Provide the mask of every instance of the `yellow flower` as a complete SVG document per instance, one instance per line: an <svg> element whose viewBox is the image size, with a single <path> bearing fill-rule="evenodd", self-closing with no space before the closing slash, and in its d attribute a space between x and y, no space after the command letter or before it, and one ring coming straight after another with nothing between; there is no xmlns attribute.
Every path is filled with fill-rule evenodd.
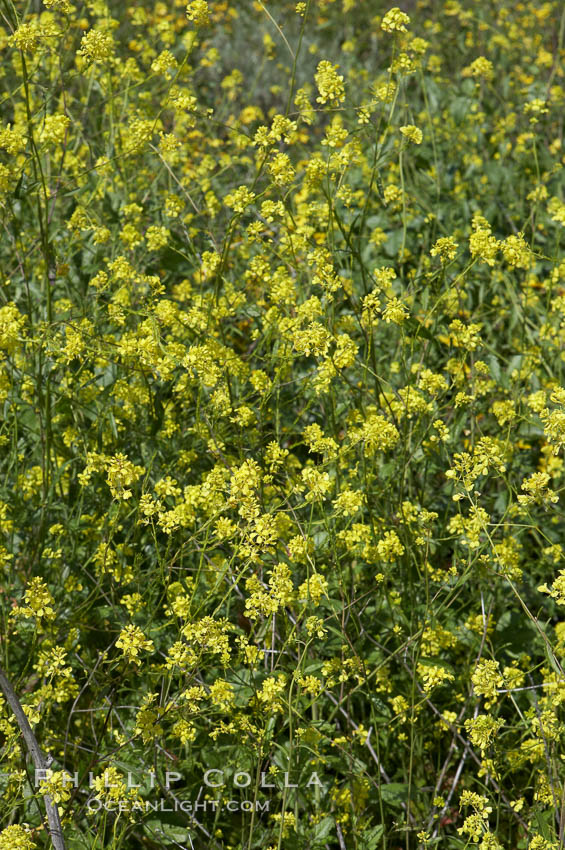
<svg viewBox="0 0 565 850"><path fill-rule="evenodd" d="M127 660L131 661L135 664L140 664L139 655L140 651L151 651L154 646L153 642L147 639L139 627L131 624L121 630L118 640L116 642L116 647L122 650L123 654Z"/></svg>
<svg viewBox="0 0 565 850"><path fill-rule="evenodd" d="M316 467L308 466L303 469L301 474L302 478L308 489L306 497L306 501L313 501L317 499L322 499L330 489L332 485L329 473L319 471Z"/></svg>
<svg viewBox="0 0 565 850"><path fill-rule="evenodd" d="M546 593L556 600L557 604L561 605L565 605L565 570L560 570L558 576L554 581L550 589L545 583L536 589L540 592Z"/></svg>
<svg viewBox="0 0 565 850"><path fill-rule="evenodd" d="M292 182L294 178L295 172L288 156L286 153L277 153L269 164L268 167L275 183L280 186L283 186Z"/></svg>
<svg viewBox="0 0 565 850"><path fill-rule="evenodd" d="M440 256L441 260L444 262L448 260L452 260L455 256L457 251L458 245L452 237L442 237L435 242L430 251L431 257Z"/></svg>
<svg viewBox="0 0 565 850"><path fill-rule="evenodd" d="M64 114L46 116L40 135L40 140L46 144L63 144L67 131L70 124L70 119Z"/></svg>
<svg viewBox="0 0 565 850"><path fill-rule="evenodd" d="M187 5L186 12L187 18L194 23L197 28L200 28L206 26L210 23L208 3L204 0L193 0Z"/></svg>
<svg viewBox="0 0 565 850"><path fill-rule="evenodd" d="M126 455L118 453L107 461L107 481L113 498L125 500L132 496L132 491L127 488L135 482L144 472L143 467L137 466L127 459Z"/></svg>
<svg viewBox="0 0 565 850"><path fill-rule="evenodd" d="M417 665L417 671L422 680L423 689L426 694L430 692L437 687L454 680L454 675L450 673L447 669L441 666L421 663Z"/></svg>
<svg viewBox="0 0 565 850"><path fill-rule="evenodd" d="M255 197L255 193L249 190L246 186L242 185L233 192L228 194L224 199L226 206L233 208L236 213L242 213L246 207L250 205Z"/></svg>
<svg viewBox="0 0 565 850"><path fill-rule="evenodd" d="M395 531L386 531L383 537L377 544L377 551L379 559L389 563L392 562L404 554L405 549L398 536Z"/></svg>
<svg viewBox="0 0 565 850"><path fill-rule="evenodd" d="M406 24L410 24L410 19L408 15L397 7L392 7L385 15L381 23L381 29L385 32L389 33L400 32L407 32Z"/></svg>
<svg viewBox="0 0 565 850"><path fill-rule="evenodd" d="M55 804L65 802L69 799L71 795L72 781L71 777L63 771L55 772L48 770L46 779L41 779L39 785L41 794L49 795Z"/></svg>
<svg viewBox="0 0 565 850"><path fill-rule="evenodd" d="M479 747L482 754L489 747L500 728L504 725L504 721L500 719L496 719L489 715L479 715L475 718L472 718L465 721L464 725L469 735L469 739L473 745Z"/></svg>
<svg viewBox="0 0 565 850"><path fill-rule="evenodd" d="M303 601L309 601L316 605L318 605L322 596L327 595L327 591L328 583L325 577L318 573L313 573L298 589L298 598Z"/></svg>
<svg viewBox="0 0 565 850"><path fill-rule="evenodd" d="M0 129L0 149L4 149L8 154L13 156L23 151L26 146L26 139L20 130L12 129L9 123L4 129Z"/></svg>
<svg viewBox="0 0 565 850"><path fill-rule="evenodd" d="M33 842L27 825L22 826L18 825L12 825L7 827L0 832L0 850L34 850L37 845Z"/></svg>
<svg viewBox="0 0 565 850"><path fill-rule="evenodd" d="M494 75L494 70L492 62L481 55L462 71L462 76L467 77L471 76L474 77L481 77L487 80L493 79Z"/></svg>
<svg viewBox="0 0 565 850"><path fill-rule="evenodd" d="M110 59L113 53L114 45L113 39L110 33L97 29L91 29L82 37L80 49L77 51L77 55L85 58L87 62L100 61Z"/></svg>
<svg viewBox="0 0 565 850"><path fill-rule="evenodd" d="M15 353L23 336L23 328L28 318L21 314L15 304L11 302L5 305L0 308L0 350L10 354Z"/></svg>
<svg viewBox="0 0 565 850"><path fill-rule="evenodd" d="M500 246L505 260L511 267L516 268L528 269L532 263L533 257L530 248L523 238L523 232L516 235L512 234L503 241Z"/></svg>
<svg viewBox="0 0 565 850"><path fill-rule="evenodd" d="M266 708L275 713L283 711L282 697L286 686L286 675L281 673L277 678L273 676L267 678L263 683L261 689L257 694L257 698Z"/></svg>
<svg viewBox="0 0 565 850"><path fill-rule="evenodd" d="M423 137L422 131L414 125L411 124L400 127L401 134L405 136L410 141L416 144L421 144Z"/></svg>
<svg viewBox="0 0 565 850"><path fill-rule="evenodd" d="M316 99L317 102L323 104L329 103L334 106L342 102L345 98L345 93L343 83L343 76L338 75L337 71L339 67L326 60L322 60L318 65L315 77L316 84L320 95Z"/></svg>
<svg viewBox="0 0 565 850"><path fill-rule="evenodd" d="M26 52L33 53L36 49L38 45L39 39L42 34L38 21L33 21L20 24L13 34L8 39L8 44Z"/></svg>
<svg viewBox="0 0 565 850"><path fill-rule="evenodd" d="M47 586L41 578L35 577L30 582L24 594L24 599L28 606L20 609L15 609L21 616L54 619L55 613L53 608L54 600Z"/></svg>
<svg viewBox="0 0 565 850"><path fill-rule="evenodd" d="M474 672L471 676L471 680L476 694L485 696L487 701L485 703L487 707L496 700L497 693L497 689L501 687L504 681L499 669L499 662L492 660L480 660Z"/></svg>
<svg viewBox="0 0 565 850"><path fill-rule="evenodd" d="M488 264L490 266L494 266L495 256L499 249L500 244L496 238L492 235L490 225L487 220L478 213L474 213L472 224L473 233L470 235L469 244L470 252L473 257L477 257Z"/></svg>
<svg viewBox="0 0 565 850"><path fill-rule="evenodd" d="M152 226L147 229L145 236L148 251L157 251L166 245L170 235L170 233L168 229L162 226Z"/></svg>

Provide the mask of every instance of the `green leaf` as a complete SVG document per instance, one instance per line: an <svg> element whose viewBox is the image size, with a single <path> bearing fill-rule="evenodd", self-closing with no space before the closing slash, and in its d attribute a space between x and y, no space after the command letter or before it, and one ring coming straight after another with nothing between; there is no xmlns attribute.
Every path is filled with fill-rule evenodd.
<svg viewBox="0 0 565 850"><path fill-rule="evenodd" d="M389 784L382 786L380 790L383 801L384 802L393 807L400 808L406 800L408 789L408 785L405 783L389 783Z"/></svg>
<svg viewBox="0 0 565 850"><path fill-rule="evenodd" d="M324 818L315 826L312 837L312 840L317 843L322 843L331 833L334 827L334 819L329 816Z"/></svg>
<svg viewBox="0 0 565 850"><path fill-rule="evenodd" d="M359 836L358 845L359 850L376 850L376 848L382 839L384 831L384 826L380 824L364 832Z"/></svg>

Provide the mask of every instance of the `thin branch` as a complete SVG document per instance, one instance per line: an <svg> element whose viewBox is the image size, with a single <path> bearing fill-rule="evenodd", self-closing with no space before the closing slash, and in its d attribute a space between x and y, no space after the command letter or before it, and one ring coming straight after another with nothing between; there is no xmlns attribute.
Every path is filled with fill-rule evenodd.
<svg viewBox="0 0 565 850"><path fill-rule="evenodd" d="M0 686L15 717L25 742L26 747L32 758L36 771L47 771L47 760L42 752L21 704L5 672L0 667ZM43 794L44 799L50 837L54 850L66 850L58 808L49 794Z"/></svg>

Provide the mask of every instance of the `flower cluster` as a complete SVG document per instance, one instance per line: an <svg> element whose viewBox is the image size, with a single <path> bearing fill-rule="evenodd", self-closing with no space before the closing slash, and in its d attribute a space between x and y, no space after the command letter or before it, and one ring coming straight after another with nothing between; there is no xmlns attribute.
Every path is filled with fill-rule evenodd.
<svg viewBox="0 0 565 850"><path fill-rule="evenodd" d="M114 850L187 843L186 826L205 824L208 844L220 847L394 846L405 832L409 846L556 849L562 837L558 814L563 795L565 540L561 507L565 473L565 283L562 119L565 90L557 0L420 2L392 8L358 0L117 3L113 0L6 4L0 35L2 50L0 150L0 597L2 668L53 771L29 793L29 764L8 686L0 707L0 849L48 844L44 799L59 807L66 847L110 842ZM241 817L228 806L270 803L272 816ZM250 778L248 793L227 795L238 774ZM225 786L206 785L203 768L224 773Z"/></svg>

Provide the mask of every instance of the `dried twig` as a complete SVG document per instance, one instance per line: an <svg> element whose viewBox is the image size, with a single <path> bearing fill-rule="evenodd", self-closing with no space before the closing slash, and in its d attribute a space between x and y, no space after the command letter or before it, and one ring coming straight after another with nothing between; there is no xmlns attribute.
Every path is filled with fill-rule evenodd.
<svg viewBox="0 0 565 850"><path fill-rule="evenodd" d="M5 672L0 667L0 686L15 717L22 734L24 741L33 761L36 771L47 771L47 761L41 750L20 702ZM43 794L44 798L49 832L52 844L55 850L66 850L58 809L49 794Z"/></svg>

